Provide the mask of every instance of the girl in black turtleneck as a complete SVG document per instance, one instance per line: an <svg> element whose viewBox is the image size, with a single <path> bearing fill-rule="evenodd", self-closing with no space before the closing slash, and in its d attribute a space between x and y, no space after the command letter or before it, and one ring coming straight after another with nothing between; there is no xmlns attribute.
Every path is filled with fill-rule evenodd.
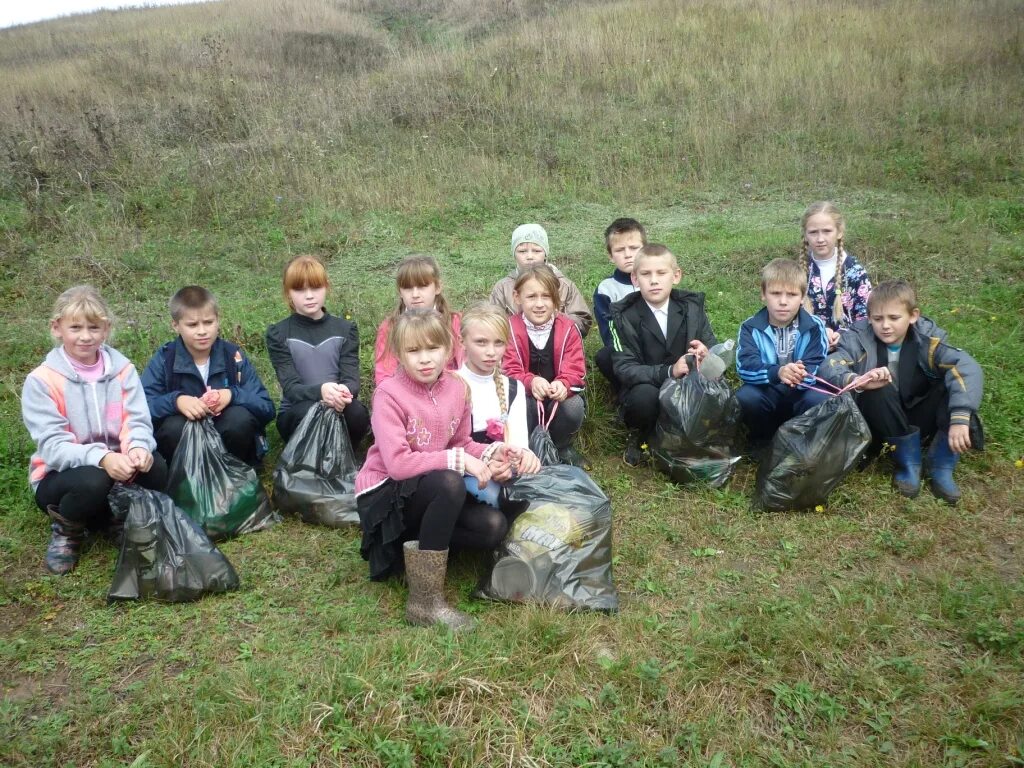
<svg viewBox="0 0 1024 768"><path fill-rule="evenodd" d="M266 335L267 348L282 391L282 401L278 411L277 426L282 439L287 442L305 415L316 402L322 401L342 414L353 446L357 447L369 428L369 412L357 398L359 391L358 331L355 322L331 315L324 306L329 282L325 267L316 257L306 255L293 258L284 269L283 293L293 314L268 328Z"/></svg>

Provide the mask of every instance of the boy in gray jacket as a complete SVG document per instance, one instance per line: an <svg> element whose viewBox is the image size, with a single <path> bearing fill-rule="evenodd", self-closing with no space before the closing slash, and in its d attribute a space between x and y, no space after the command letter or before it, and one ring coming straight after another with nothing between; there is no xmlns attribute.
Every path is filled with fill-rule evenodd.
<svg viewBox="0 0 1024 768"><path fill-rule="evenodd" d="M922 444L931 439L926 466L932 492L947 503L956 505L961 495L952 475L961 453L970 448L983 448L983 435L978 413L983 391L983 375L979 364L967 353L946 343L946 332L921 315L914 289L905 281L890 281L874 287L868 302L868 317L841 331L838 348L826 361L823 375L833 383L843 387L864 373L868 379L856 390L855 399L876 440L893 446L893 484L902 495L915 498L921 486Z"/></svg>

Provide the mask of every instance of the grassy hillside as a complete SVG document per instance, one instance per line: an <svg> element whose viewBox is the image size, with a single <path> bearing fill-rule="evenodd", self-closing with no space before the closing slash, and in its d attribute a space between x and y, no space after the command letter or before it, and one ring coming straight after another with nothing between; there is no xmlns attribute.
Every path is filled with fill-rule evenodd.
<svg viewBox="0 0 1024 768"><path fill-rule="evenodd" d="M1024 521L1023 185L1024 5L1010 0L871 3L866 1L544 2L537 0L224 0L216 4L97 14L0 31L0 360L0 697L0 763L6 765L263 766L380 765L1007 766L1024 764ZM225 333L247 347L268 384L274 380L261 340L267 324L282 317L279 271L290 255L312 251L326 260L335 284L330 306L350 312L361 325L368 375L373 329L393 304L392 267L409 251L437 254L456 307L483 296L511 266L507 237L518 222L540 220L551 234L551 257L588 295L609 269L599 234L616 215L635 215L682 257L685 286L706 292L714 329L726 337L757 307L757 272L769 258L795 254L802 208L816 198L835 198L848 215L848 244L877 280L903 276L918 284L924 309L985 368L988 450L963 462L961 507L895 497L881 463L849 478L822 514L759 516L748 508L755 472L745 461L726 491L673 487L648 468L626 470L605 387L594 376L582 444L616 510L616 576L624 607L617 616L566 616L541 609L483 604L469 599L481 560L457 560L453 591L483 626L465 639L403 626L404 586L367 584L355 532L312 529L294 521L223 547L243 578L242 592L188 606L104 607L115 554L99 543L69 579L42 576L40 561L47 535L24 480L30 445L19 416L20 382L47 351L46 317L55 294L81 280L99 285L119 315L115 344L141 365L168 334L165 299L181 284L203 281L221 296Z"/></svg>

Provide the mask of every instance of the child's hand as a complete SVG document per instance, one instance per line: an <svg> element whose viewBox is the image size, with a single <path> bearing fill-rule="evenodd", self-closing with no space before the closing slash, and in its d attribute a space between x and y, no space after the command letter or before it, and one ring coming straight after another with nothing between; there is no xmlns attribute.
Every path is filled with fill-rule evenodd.
<svg viewBox="0 0 1024 768"><path fill-rule="evenodd" d="M122 482L128 482L135 476L137 469L129 457L123 454L112 452L108 452L101 460L99 465L108 475L112 480Z"/></svg>
<svg viewBox="0 0 1024 768"><path fill-rule="evenodd" d="M551 383L549 390L551 399L560 402L564 401L569 395L569 391L563 382L556 380Z"/></svg>
<svg viewBox="0 0 1024 768"><path fill-rule="evenodd" d="M860 387L861 390L873 390L881 388L892 383L891 371L886 367L878 367L864 374L864 380Z"/></svg>
<svg viewBox="0 0 1024 768"><path fill-rule="evenodd" d="M232 399L232 393L230 389L218 389L210 391L217 394L217 402L209 407L214 416L219 416L228 406Z"/></svg>
<svg viewBox="0 0 1024 768"><path fill-rule="evenodd" d="M694 355L695 359L698 363L703 361L709 352L709 351L705 344L699 340L690 340L688 347L688 352Z"/></svg>
<svg viewBox="0 0 1024 768"><path fill-rule="evenodd" d="M535 400L546 400L550 395L550 390L551 384L547 380L540 376L535 376L531 382L531 394Z"/></svg>
<svg viewBox="0 0 1024 768"><path fill-rule="evenodd" d="M521 449L521 456L519 460L518 470L518 474L533 474L538 472L541 468L540 459L533 452L528 449Z"/></svg>
<svg viewBox="0 0 1024 768"><path fill-rule="evenodd" d="M793 387L798 386L808 374L801 361L797 361L783 366L779 369L778 374L781 382Z"/></svg>
<svg viewBox="0 0 1024 768"><path fill-rule="evenodd" d="M969 435L969 429L968 425L960 424L949 427L948 434L948 443L950 448L954 453L958 454L962 453L971 447L971 443Z"/></svg>
<svg viewBox="0 0 1024 768"><path fill-rule="evenodd" d="M211 410L204 403L200 398L186 395L181 395L176 400L176 406L178 411L189 420L193 421L202 419L211 414Z"/></svg>
<svg viewBox="0 0 1024 768"><path fill-rule="evenodd" d="M467 453L464 455L465 469L466 474L473 476L478 480L478 487L482 490L492 478L491 472L487 465L481 460Z"/></svg>
<svg viewBox="0 0 1024 768"><path fill-rule="evenodd" d="M219 402L219 396L216 390L209 387L199 399L212 411L215 409Z"/></svg>
<svg viewBox="0 0 1024 768"><path fill-rule="evenodd" d="M836 349L840 340L840 335L838 331L826 327L826 338L828 346L828 351L831 352Z"/></svg>
<svg viewBox="0 0 1024 768"><path fill-rule="evenodd" d="M689 368L684 355L680 357L672 367L670 372L672 377L677 379L681 378L689 373Z"/></svg>
<svg viewBox="0 0 1024 768"><path fill-rule="evenodd" d="M153 464L153 456L147 449L137 446L132 448L128 451L127 455L133 466L141 473L148 473Z"/></svg>
<svg viewBox="0 0 1024 768"><path fill-rule="evenodd" d="M321 387L321 392L322 400L330 407L339 413L343 411L348 402L351 402L351 394L348 388L333 382L325 382ZM345 392L348 396L346 400Z"/></svg>

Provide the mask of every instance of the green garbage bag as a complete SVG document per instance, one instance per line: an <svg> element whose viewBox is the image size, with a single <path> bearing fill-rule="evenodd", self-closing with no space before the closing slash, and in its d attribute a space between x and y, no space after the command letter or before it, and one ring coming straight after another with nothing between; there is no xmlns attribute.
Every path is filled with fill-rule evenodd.
<svg viewBox="0 0 1024 768"><path fill-rule="evenodd" d="M212 540L217 541L270 527L282 519L272 509L267 494L254 470L227 451L210 418L186 422L181 440L169 468L168 493L177 505L199 524Z"/></svg>

